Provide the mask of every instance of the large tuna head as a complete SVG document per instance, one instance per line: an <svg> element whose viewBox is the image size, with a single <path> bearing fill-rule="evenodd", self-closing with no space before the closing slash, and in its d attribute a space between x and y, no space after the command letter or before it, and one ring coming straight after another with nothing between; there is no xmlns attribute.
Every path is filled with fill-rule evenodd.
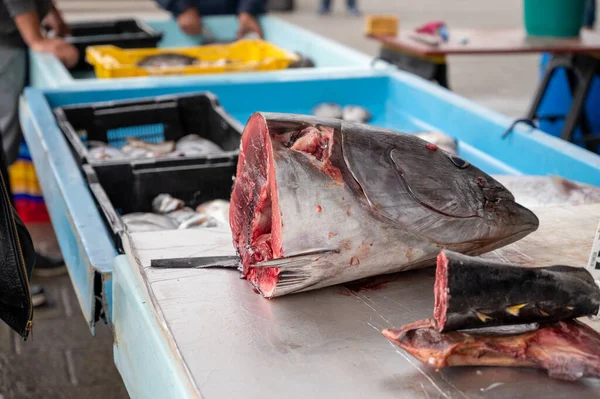
<svg viewBox="0 0 600 399"><path fill-rule="evenodd" d="M537 228L538 220L531 212L515 203L513 197L503 186L475 167L414 136L368 126L301 115L267 114L256 113L249 119L243 134L236 179L231 199L230 218L234 244L242 259L244 276L265 296L270 297L334 284L374 275L432 265L441 247L468 254L476 254L491 250L519 239Z"/></svg>
<svg viewBox="0 0 600 399"><path fill-rule="evenodd" d="M529 210L515 202L513 195L500 183L470 163L455 155L445 152L436 146L411 135L371 127L347 124L343 127L342 144L343 156L348 167L374 213L432 241L439 246L470 254L478 254L495 249L519 239L536 230L539 224L537 217Z"/></svg>

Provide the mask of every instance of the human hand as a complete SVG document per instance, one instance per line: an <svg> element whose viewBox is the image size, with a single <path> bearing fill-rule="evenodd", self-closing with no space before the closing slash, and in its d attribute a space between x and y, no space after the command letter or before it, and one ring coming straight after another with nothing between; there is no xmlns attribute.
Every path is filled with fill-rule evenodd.
<svg viewBox="0 0 600 399"><path fill-rule="evenodd" d="M238 40L244 36L249 33L254 33L258 35L262 40L263 36L263 32L257 20L252 14L246 13L240 13L238 16L239 25L239 29L237 33Z"/></svg>
<svg viewBox="0 0 600 399"><path fill-rule="evenodd" d="M181 13L177 18L177 22L181 30L188 35L195 36L200 35L202 30L201 18L196 8L192 7Z"/></svg>
<svg viewBox="0 0 600 399"><path fill-rule="evenodd" d="M47 15L42 22L42 25L48 30L54 32L55 36L62 37L72 34L69 28L65 23L61 15L57 9L53 8Z"/></svg>
<svg viewBox="0 0 600 399"><path fill-rule="evenodd" d="M50 53L56 56L63 64L69 68L74 67L79 60L79 51L74 46L59 38L51 38L53 39L44 38L44 39L37 41L30 46L33 51L45 53Z"/></svg>

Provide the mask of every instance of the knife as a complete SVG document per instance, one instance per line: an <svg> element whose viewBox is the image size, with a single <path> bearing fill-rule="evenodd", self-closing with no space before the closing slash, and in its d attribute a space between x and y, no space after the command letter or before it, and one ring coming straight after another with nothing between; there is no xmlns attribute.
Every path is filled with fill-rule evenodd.
<svg viewBox="0 0 600 399"><path fill-rule="evenodd" d="M209 256L207 257L195 257L179 258L157 259L152 259L150 266L156 268L195 268L199 269L204 268L238 268L242 262L238 256Z"/></svg>

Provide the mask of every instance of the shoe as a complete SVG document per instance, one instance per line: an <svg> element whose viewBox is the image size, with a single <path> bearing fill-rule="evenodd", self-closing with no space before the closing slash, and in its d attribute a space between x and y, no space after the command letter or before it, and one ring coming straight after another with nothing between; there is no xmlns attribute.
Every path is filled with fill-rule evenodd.
<svg viewBox="0 0 600 399"><path fill-rule="evenodd" d="M320 7L318 11L318 14L322 15L326 15L330 14L330 9L325 7Z"/></svg>
<svg viewBox="0 0 600 399"><path fill-rule="evenodd" d="M31 285L30 289L32 301L32 306L34 307L38 307L45 304L46 302L46 297L45 292L42 286L35 284Z"/></svg>
<svg viewBox="0 0 600 399"><path fill-rule="evenodd" d="M66 272L66 267L62 258L63 257L53 257L41 254L36 252L36 263L33 272L33 274L39 277L54 277L62 275Z"/></svg>
<svg viewBox="0 0 600 399"><path fill-rule="evenodd" d="M357 17L362 15L362 13L358 8L354 7L348 9L348 13L353 16L355 16Z"/></svg>

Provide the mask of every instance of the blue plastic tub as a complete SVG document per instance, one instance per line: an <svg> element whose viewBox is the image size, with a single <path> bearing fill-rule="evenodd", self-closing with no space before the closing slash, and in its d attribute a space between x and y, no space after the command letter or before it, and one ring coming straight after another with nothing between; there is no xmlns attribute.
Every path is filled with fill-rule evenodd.
<svg viewBox="0 0 600 399"><path fill-rule="evenodd" d="M125 87L120 81L104 81L58 89L27 89L21 105L21 122L47 203L60 246L70 271L83 310L88 322L93 326L100 302L110 312L112 298L108 286L116 251L75 159L52 113L54 107L86 103L208 90L216 94L226 111L243 124L254 111L286 112L308 114L315 105L325 101L364 106L374 114L371 124L407 132L416 132L436 130L459 139L459 152L462 157L489 173L504 174L555 174L600 186L600 156L537 130L517 128L505 140L501 137L511 120L413 75L398 71L347 71L333 78L325 70L310 77L294 75L279 76L269 73L231 74L226 82L214 76L191 82L185 78L173 78L149 85L143 79Z"/></svg>
<svg viewBox="0 0 600 399"><path fill-rule="evenodd" d="M282 48L292 51L297 51L310 58L316 63L316 68L309 68L271 72L276 74L297 73L305 73L309 75L319 69L330 69L332 73L336 73L335 69L358 68L371 68L372 57L367 55L272 16L263 16L261 22L266 40ZM35 87L63 87L70 84L76 84L95 80L95 75L93 71L69 72L53 55L30 53L31 68L31 85ZM181 31L173 19L144 21L147 25L156 30L163 33L163 38L157 45L162 48L175 47L188 47L203 44L200 38L188 36ZM210 30L218 41L229 41L234 40L238 28L237 19L233 16L214 16L203 18L203 22ZM165 77L153 78L142 78L120 78L121 84L125 85L131 80L170 79ZM390 68L388 64L379 61L378 65ZM195 79L196 75L188 78ZM225 75L221 79L228 79Z"/></svg>
<svg viewBox="0 0 600 399"><path fill-rule="evenodd" d="M600 185L600 157L578 147L535 130L517 129L505 140L500 137L510 123L508 118L485 109L461 97L412 75L398 71L359 71L348 72L336 79L324 72L312 74L311 78L290 74L284 79L280 76L276 77L270 73L234 74L225 82L218 76L205 77L202 81L189 82L186 78L172 78L149 86L143 83L124 86L118 81L97 81L81 89L48 91L46 97L51 107L95 101L106 101L202 90L208 90L214 93L228 113L243 124L254 111L262 111L310 114L313 107L322 102L336 102L342 105L357 104L368 108L374 116L371 124L406 132L416 132L432 130L440 131L459 139L459 154L489 173L534 174L557 174L565 177Z"/></svg>

